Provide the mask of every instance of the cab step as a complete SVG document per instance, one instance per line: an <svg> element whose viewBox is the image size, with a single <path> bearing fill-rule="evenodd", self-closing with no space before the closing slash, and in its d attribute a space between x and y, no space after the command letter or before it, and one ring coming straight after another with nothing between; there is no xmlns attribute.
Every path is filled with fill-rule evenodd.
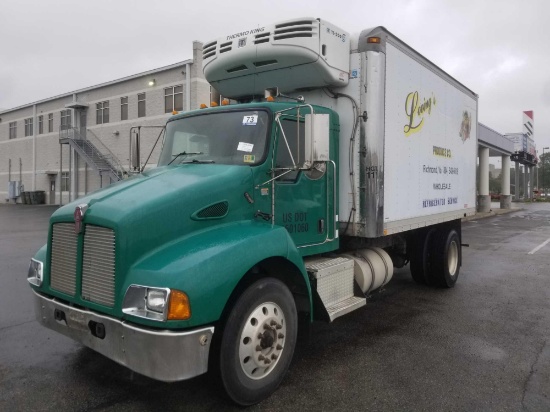
<svg viewBox="0 0 550 412"><path fill-rule="evenodd" d="M354 260L343 257L336 258L313 258L305 260L306 269L314 285L314 289L320 302L326 319L331 322L337 318L366 305L366 298L355 285L354 276Z"/></svg>

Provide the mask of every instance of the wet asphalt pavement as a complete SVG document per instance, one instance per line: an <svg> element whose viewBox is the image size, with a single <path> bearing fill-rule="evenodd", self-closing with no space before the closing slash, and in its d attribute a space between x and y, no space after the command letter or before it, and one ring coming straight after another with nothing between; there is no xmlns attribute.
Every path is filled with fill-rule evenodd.
<svg viewBox="0 0 550 412"><path fill-rule="evenodd" d="M288 374L278 391L267 400L248 409L255 410L415 410L432 411L449 410L550 411L550 243L538 249L550 236L550 203L520 205L526 209L504 215L467 222L463 227L463 242L471 245L463 250L463 265L457 285L453 289L445 290L419 286L412 281L407 267L397 270L393 280L384 290L370 298L367 306L329 324L314 323L310 342L299 346ZM29 259L46 240L48 218L55 208L45 206L1 206L0 211L0 411L55 411L240 410L227 400L209 375L174 384L157 382L136 374L73 341L41 327L35 320L26 275Z"/></svg>

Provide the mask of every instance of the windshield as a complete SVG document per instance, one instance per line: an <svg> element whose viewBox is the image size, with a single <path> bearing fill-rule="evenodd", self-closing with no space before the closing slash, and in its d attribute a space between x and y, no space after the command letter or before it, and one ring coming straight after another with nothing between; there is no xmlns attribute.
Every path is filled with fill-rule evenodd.
<svg viewBox="0 0 550 412"><path fill-rule="evenodd" d="M211 113L184 118L167 123L165 142L160 156L158 165L175 164L197 162L216 163L236 165L247 165L258 164L263 160L270 115L265 111L232 111L230 112Z"/></svg>

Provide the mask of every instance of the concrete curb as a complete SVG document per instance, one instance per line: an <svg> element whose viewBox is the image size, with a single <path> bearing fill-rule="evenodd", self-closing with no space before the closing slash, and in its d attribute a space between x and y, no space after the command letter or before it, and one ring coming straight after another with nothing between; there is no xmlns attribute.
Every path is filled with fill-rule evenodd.
<svg viewBox="0 0 550 412"><path fill-rule="evenodd" d="M475 215L462 218L463 223L464 222L487 218L489 217L501 215L519 211L524 210L523 208L515 208L511 209L491 209L489 212L477 213Z"/></svg>

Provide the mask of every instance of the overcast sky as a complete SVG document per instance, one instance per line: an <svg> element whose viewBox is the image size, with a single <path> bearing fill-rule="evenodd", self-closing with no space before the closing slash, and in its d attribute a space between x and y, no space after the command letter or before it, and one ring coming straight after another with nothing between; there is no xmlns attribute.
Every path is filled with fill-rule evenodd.
<svg viewBox="0 0 550 412"><path fill-rule="evenodd" d="M501 133L522 132L522 111L535 110L535 140L540 154L543 147L550 146L550 0L385 0L311 1L281 0L227 1L106 0L80 1L0 0L0 109L6 109L192 58L192 40L208 41L224 35L296 17L316 17L327 20L349 32L354 33L381 24L479 95L479 121Z"/></svg>

